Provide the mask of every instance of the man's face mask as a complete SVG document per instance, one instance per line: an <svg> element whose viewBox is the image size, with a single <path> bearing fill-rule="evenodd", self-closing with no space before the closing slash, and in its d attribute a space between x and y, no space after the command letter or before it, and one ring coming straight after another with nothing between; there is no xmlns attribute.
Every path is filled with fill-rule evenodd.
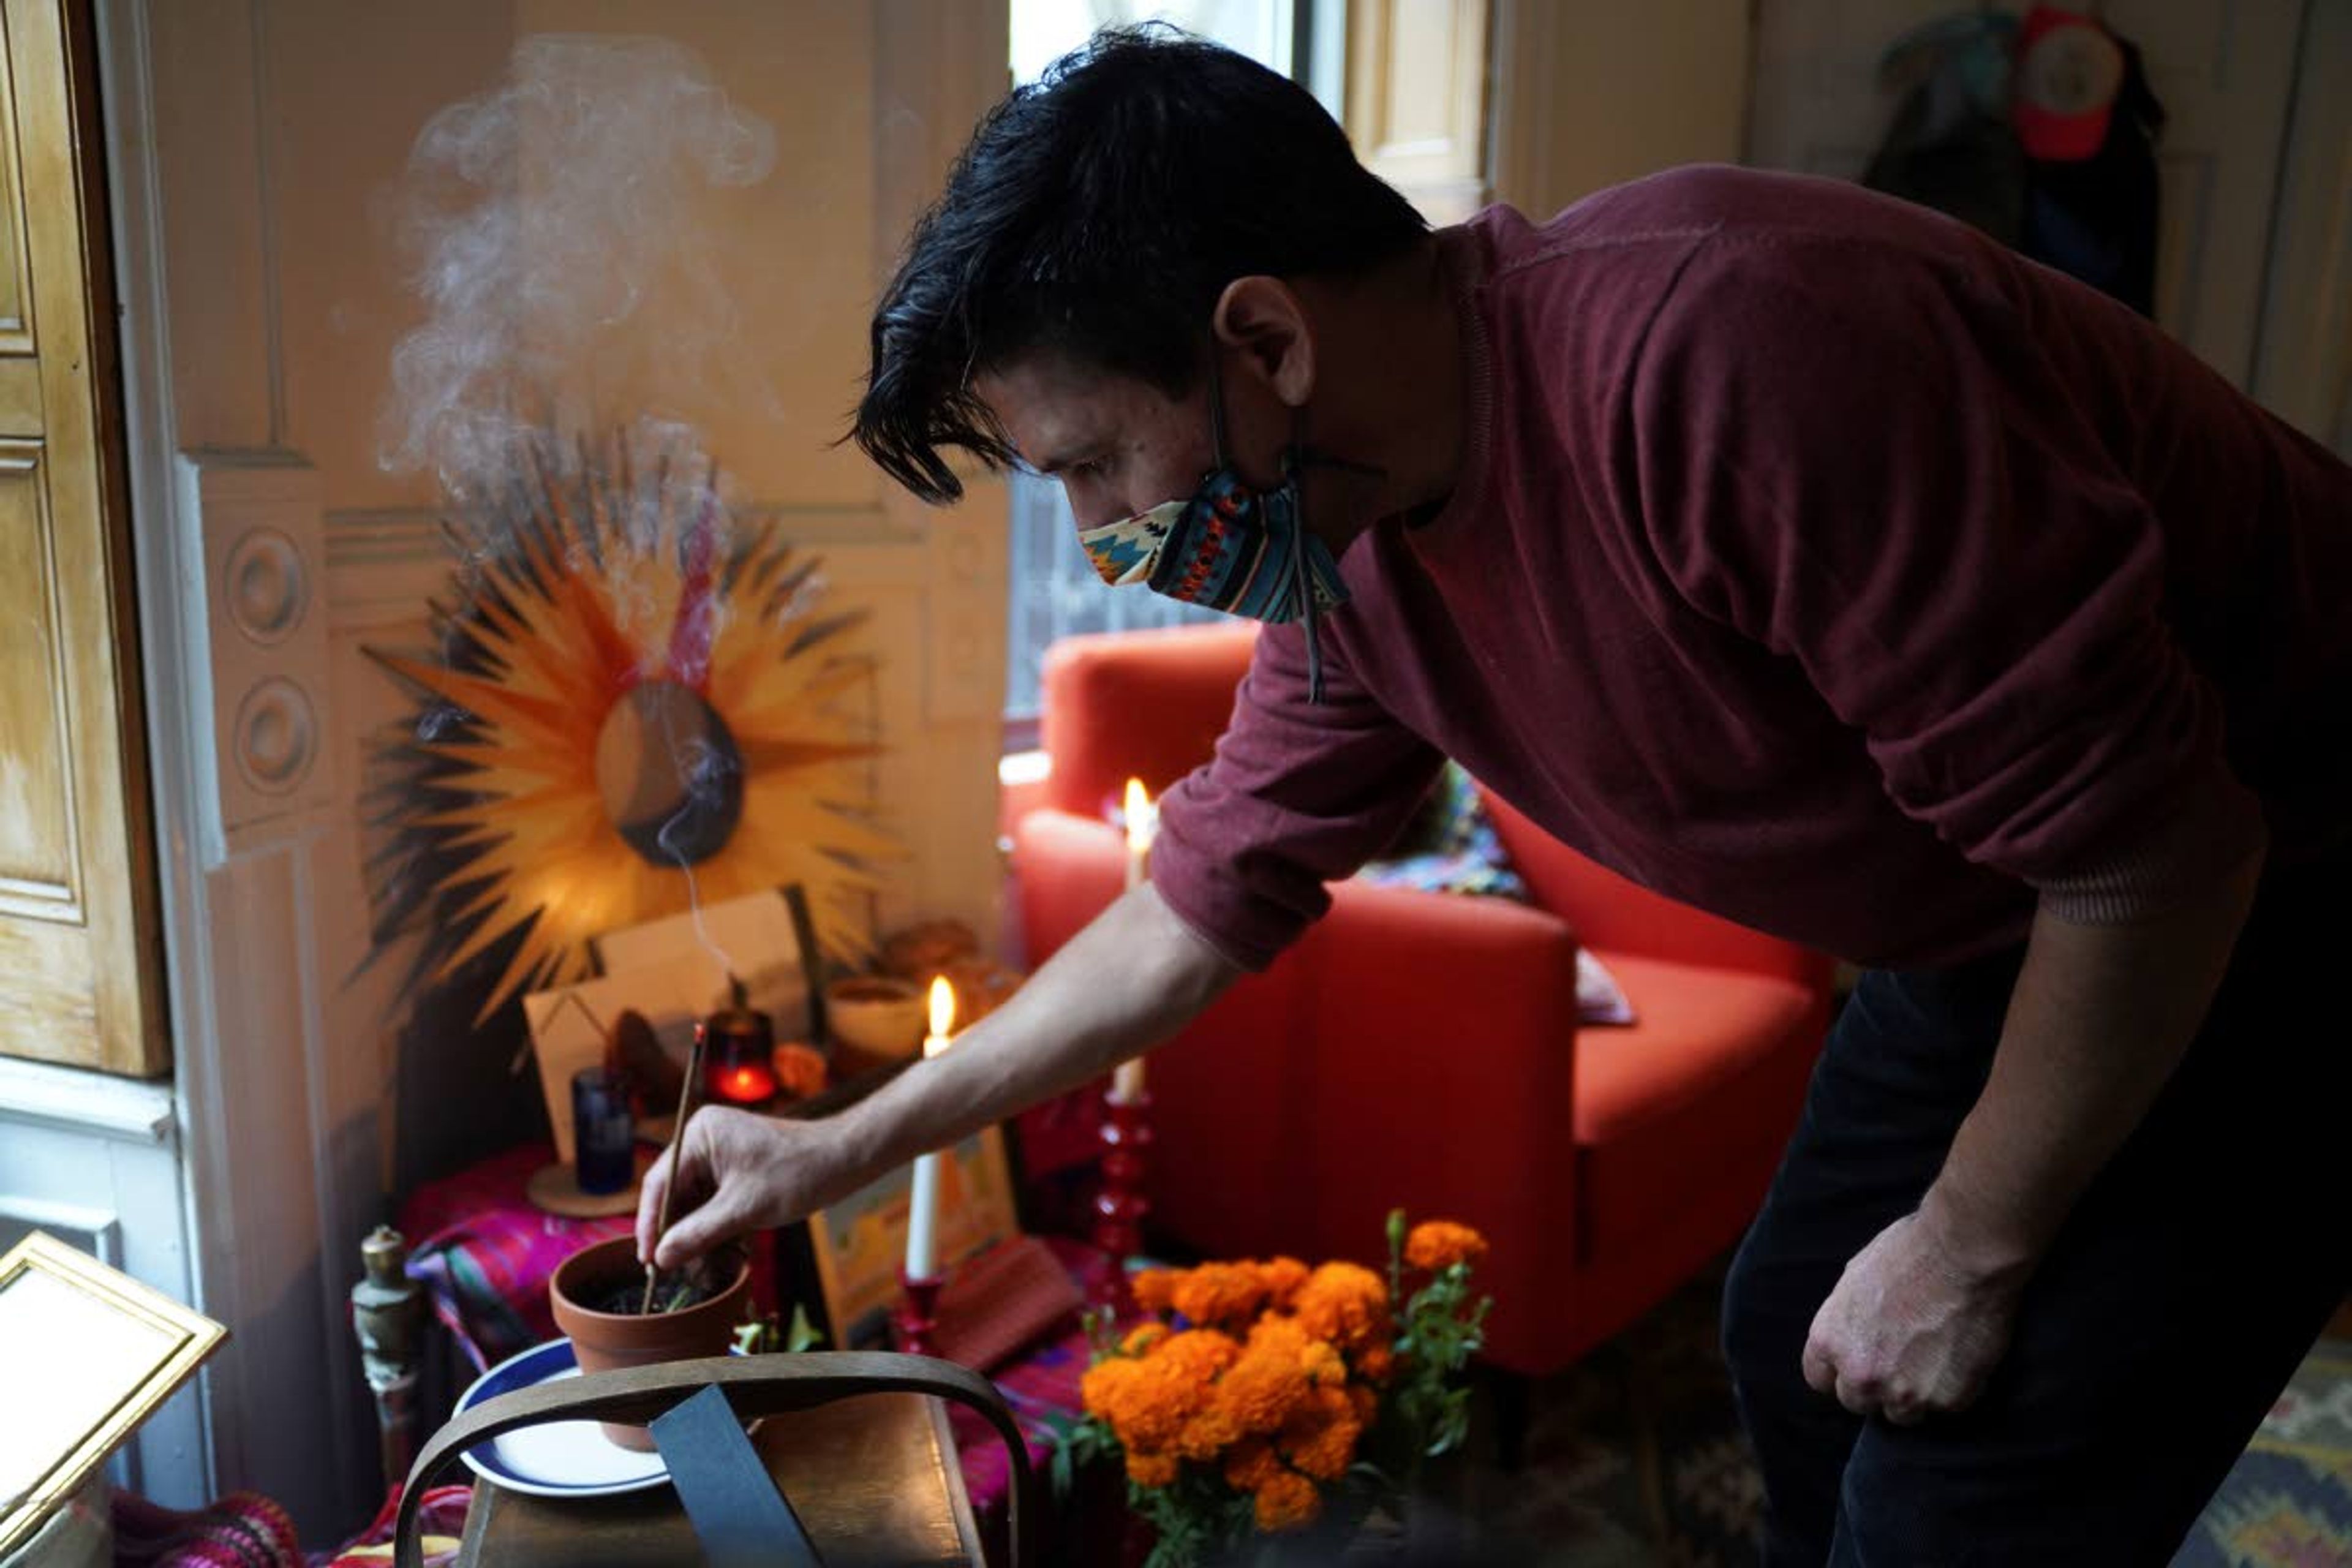
<svg viewBox="0 0 2352 1568"><path fill-rule="evenodd" d="M1349 594L1328 546L1304 527L1301 470L1318 460L1296 442L1282 454L1282 480L1274 489L1255 489L1231 466L1225 451L1222 400L1212 355L1211 404L1214 466L1189 499L1171 500L1115 522L1079 531L1078 539L1102 579L1115 587L1140 583L1172 599L1269 623L1305 621L1311 700L1320 700L1320 677L1315 625L1317 617L1346 602Z"/></svg>

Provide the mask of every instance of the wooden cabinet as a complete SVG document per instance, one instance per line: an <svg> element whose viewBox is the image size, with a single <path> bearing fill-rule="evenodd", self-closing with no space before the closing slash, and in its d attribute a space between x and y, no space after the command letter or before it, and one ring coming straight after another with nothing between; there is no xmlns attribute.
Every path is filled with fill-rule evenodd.
<svg viewBox="0 0 2352 1568"><path fill-rule="evenodd" d="M0 78L0 1053L146 1077L169 1066L160 1013L159 961L127 531L118 461L103 205L97 158L96 68L86 11L51 0L6 0L0 12L6 70Z"/></svg>

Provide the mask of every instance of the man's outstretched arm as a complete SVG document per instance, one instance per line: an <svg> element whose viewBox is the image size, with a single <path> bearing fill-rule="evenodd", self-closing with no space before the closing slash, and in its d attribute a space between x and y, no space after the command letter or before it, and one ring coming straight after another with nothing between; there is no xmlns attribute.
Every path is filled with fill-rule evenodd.
<svg viewBox="0 0 2352 1568"><path fill-rule="evenodd" d="M1003 1006L958 1037L953 1050L911 1067L874 1095L834 1117L814 1121L779 1120L726 1108L706 1108L692 1117L683 1138L648 1172L641 1195L636 1231L640 1257L653 1257L662 1195L675 1179L679 1186L656 1262L673 1268L742 1232L788 1224L851 1194L881 1173L1097 1077L1178 1032L1243 973L1192 933L1148 884L1124 895L1076 935Z"/></svg>

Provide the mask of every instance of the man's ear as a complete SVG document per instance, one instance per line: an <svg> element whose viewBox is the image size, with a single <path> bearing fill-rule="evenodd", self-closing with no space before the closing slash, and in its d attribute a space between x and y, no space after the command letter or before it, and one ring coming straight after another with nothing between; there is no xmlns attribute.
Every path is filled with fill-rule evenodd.
<svg viewBox="0 0 2352 1568"><path fill-rule="evenodd" d="M1213 330L1223 343L1240 350L1244 366L1257 376L1286 406L1303 406L1313 391L1315 366L1312 331L1299 299L1286 283L1271 276L1253 275L1234 279L1223 290L1213 315Z"/></svg>

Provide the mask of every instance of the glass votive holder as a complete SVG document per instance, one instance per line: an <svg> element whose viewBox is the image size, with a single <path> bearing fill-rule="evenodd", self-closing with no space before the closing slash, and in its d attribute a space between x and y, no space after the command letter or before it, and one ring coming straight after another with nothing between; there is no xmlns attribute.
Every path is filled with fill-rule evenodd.
<svg viewBox="0 0 2352 1568"><path fill-rule="evenodd" d="M634 1179L634 1131L625 1079L597 1066L577 1070L572 1080L576 1180L582 1193L593 1195L613 1194L626 1188Z"/></svg>
<svg viewBox="0 0 2352 1568"><path fill-rule="evenodd" d="M705 1020L704 1090L709 1101L748 1108L763 1107L778 1094L780 1087L772 1060L774 1041L772 1021L766 1013L738 1005L714 1012Z"/></svg>

